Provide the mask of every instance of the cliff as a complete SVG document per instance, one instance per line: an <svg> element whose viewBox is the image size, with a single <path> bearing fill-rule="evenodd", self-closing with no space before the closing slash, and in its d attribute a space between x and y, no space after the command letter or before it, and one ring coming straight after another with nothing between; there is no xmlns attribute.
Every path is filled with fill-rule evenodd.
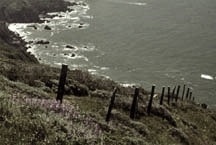
<svg viewBox="0 0 216 145"><path fill-rule="evenodd" d="M215 133L216 127L216 114L215 110L204 108L194 101L186 100L172 101L169 105L167 102L167 95L164 96L164 104L159 106L160 93L156 92L153 99L152 110L150 115L146 112L151 93L140 87L140 92L136 106L136 114L134 120L129 117L135 87L123 87L111 80L96 76L90 75L89 73L78 70L69 70L65 88L65 94L63 104L58 104L55 100L58 84L60 69L41 64L31 55L27 52L24 46L25 42L7 29L8 22L39 22L38 15L44 13L51 11L62 11L67 9L68 3L58 0L1 0L0 5L0 103L0 144L68 144L81 145L85 144L92 145L98 144L113 145L167 145L171 144L182 145L212 145L216 144L216 137ZM116 98L111 115L109 124L105 120L112 93L115 87L119 88L116 94Z"/></svg>
<svg viewBox="0 0 216 145"><path fill-rule="evenodd" d="M67 7L70 3L62 1L63 0L1 0L0 5L0 21L4 21L16 23L14 22L38 22L39 20L39 14L44 14L47 12L63 11L67 10Z"/></svg>

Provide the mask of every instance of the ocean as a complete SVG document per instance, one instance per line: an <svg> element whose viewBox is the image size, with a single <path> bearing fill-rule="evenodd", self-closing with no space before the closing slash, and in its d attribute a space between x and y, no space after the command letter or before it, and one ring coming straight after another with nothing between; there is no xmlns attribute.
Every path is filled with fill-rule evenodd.
<svg viewBox="0 0 216 145"><path fill-rule="evenodd" d="M70 7L71 11L56 13L48 13L54 18L40 17L46 21L42 24L11 24L8 28L18 33L28 42L35 41L32 43L28 44L28 50L36 56L40 62L54 66L60 67L62 63L68 64L71 69L80 69L88 71L91 73L112 79L122 84L131 84L140 85L149 90L154 83L156 86L156 92L161 92L162 86L170 86L172 87L185 84L193 90L193 95L198 102L207 103L212 107L216 107L216 1L212 0L121 0L87 0L78 2L79 5ZM34 42L42 40L50 41L45 45L37 44ZM49 26L52 30L45 30L44 26Z"/></svg>

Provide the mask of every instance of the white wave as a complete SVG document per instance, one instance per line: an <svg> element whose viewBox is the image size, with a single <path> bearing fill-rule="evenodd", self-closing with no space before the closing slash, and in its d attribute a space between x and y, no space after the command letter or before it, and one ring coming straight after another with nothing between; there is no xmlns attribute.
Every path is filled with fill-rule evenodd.
<svg viewBox="0 0 216 145"><path fill-rule="evenodd" d="M84 51L89 51L87 52L94 51L95 50L95 46L94 46L90 44L87 46L84 45L79 48L79 50Z"/></svg>
<svg viewBox="0 0 216 145"><path fill-rule="evenodd" d="M9 23L8 29L13 32L17 34L25 40L26 38L27 40L27 36L33 34L31 32L24 30L26 29L28 25L32 25L32 24L18 23L11 23L10 25Z"/></svg>
<svg viewBox="0 0 216 145"><path fill-rule="evenodd" d="M31 47L27 49L27 53L28 52L31 54L35 54L35 52L36 46L32 45L26 45Z"/></svg>
<svg viewBox="0 0 216 145"><path fill-rule="evenodd" d="M53 64L60 66L62 65L62 63L56 62Z"/></svg>
<svg viewBox="0 0 216 145"><path fill-rule="evenodd" d="M114 0L109 0L110 2L124 4L133 5L140 6L144 6L148 4L144 2L131 2L119 0L118 1Z"/></svg>
<svg viewBox="0 0 216 145"><path fill-rule="evenodd" d="M143 6L147 5L147 3L135 2L128 2L127 4L135 5L139 6Z"/></svg>
<svg viewBox="0 0 216 145"><path fill-rule="evenodd" d="M128 84L130 83L123 83L119 85L122 85L120 86L127 87L132 87L137 85L138 84L132 83Z"/></svg>
<svg viewBox="0 0 216 145"><path fill-rule="evenodd" d="M63 51L76 51L77 49L65 48L63 48Z"/></svg>
<svg viewBox="0 0 216 145"><path fill-rule="evenodd" d="M109 70L109 68L107 67L102 67L99 69L104 70Z"/></svg>
<svg viewBox="0 0 216 145"><path fill-rule="evenodd" d="M96 72L96 70L94 69L88 69L88 72Z"/></svg>
<svg viewBox="0 0 216 145"><path fill-rule="evenodd" d="M102 76L107 79L111 79L109 76L103 75Z"/></svg>
<svg viewBox="0 0 216 145"><path fill-rule="evenodd" d="M201 74L201 78L209 80L214 80L214 77L210 75L205 74Z"/></svg>
<svg viewBox="0 0 216 145"><path fill-rule="evenodd" d="M60 56L61 56L68 59L82 59L86 61L87 62L90 60L86 57L82 55L78 55L74 53L70 53L68 54L60 54ZM75 54L75 56L72 55Z"/></svg>

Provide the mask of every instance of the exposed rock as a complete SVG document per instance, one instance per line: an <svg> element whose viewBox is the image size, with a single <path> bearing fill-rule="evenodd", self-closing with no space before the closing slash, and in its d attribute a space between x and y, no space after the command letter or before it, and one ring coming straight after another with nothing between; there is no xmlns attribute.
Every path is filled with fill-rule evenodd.
<svg viewBox="0 0 216 145"><path fill-rule="evenodd" d="M52 30L50 26L47 25L43 28L46 30Z"/></svg>
<svg viewBox="0 0 216 145"><path fill-rule="evenodd" d="M70 45L66 45L66 48L75 49L75 47Z"/></svg>
<svg viewBox="0 0 216 145"><path fill-rule="evenodd" d="M80 29L84 27L81 25L78 26L79 30Z"/></svg>
<svg viewBox="0 0 216 145"><path fill-rule="evenodd" d="M208 105L204 103L202 103L201 106L203 109L207 109L208 107Z"/></svg>
<svg viewBox="0 0 216 145"><path fill-rule="evenodd" d="M37 44L42 44L43 45L51 43L50 42L46 40L40 40L35 43Z"/></svg>
<svg viewBox="0 0 216 145"><path fill-rule="evenodd" d="M71 55L71 57L75 57L76 56L73 52Z"/></svg>
<svg viewBox="0 0 216 145"><path fill-rule="evenodd" d="M1 0L1 2L0 9L1 7L0 16L0 21L3 20L3 21L12 22L40 22L39 16L40 14L44 14L48 12L64 11L68 10L67 5L73 5L69 3L62 0L39 0L41 1L35 0L27 0L29 1L23 0L15 0L11 1L5 0Z"/></svg>
<svg viewBox="0 0 216 145"><path fill-rule="evenodd" d="M34 42L32 41L28 41L27 44L32 44Z"/></svg>
<svg viewBox="0 0 216 145"><path fill-rule="evenodd" d="M34 25L30 25L26 27L28 27L35 28L33 29L37 30L37 27Z"/></svg>

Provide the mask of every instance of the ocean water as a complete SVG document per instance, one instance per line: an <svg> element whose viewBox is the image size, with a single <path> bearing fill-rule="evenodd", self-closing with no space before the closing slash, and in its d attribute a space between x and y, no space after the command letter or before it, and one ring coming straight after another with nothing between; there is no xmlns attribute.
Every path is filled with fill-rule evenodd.
<svg viewBox="0 0 216 145"><path fill-rule="evenodd" d="M27 41L49 40L51 44L45 45L40 45L33 43L29 44L29 51L33 53L41 62L55 66L59 66L63 63L68 64L71 69L80 69L87 70L92 73L108 77L123 84L138 84L149 90L152 84L156 84L156 91L161 92L161 86L172 86L185 84L193 89L193 94L197 101L209 104L212 107L216 107L216 9L216 1L212 0L135 0L88 0L84 2L80 1L80 5L71 7L71 11L64 13L49 13L55 18L41 18L47 21L43 24L11 24L9 28L18 33ZM46 25L50 26L53 30L43 30ZM37 30L30 26L35 25ZM68 49L67 45L73 46Z"/></svg>

